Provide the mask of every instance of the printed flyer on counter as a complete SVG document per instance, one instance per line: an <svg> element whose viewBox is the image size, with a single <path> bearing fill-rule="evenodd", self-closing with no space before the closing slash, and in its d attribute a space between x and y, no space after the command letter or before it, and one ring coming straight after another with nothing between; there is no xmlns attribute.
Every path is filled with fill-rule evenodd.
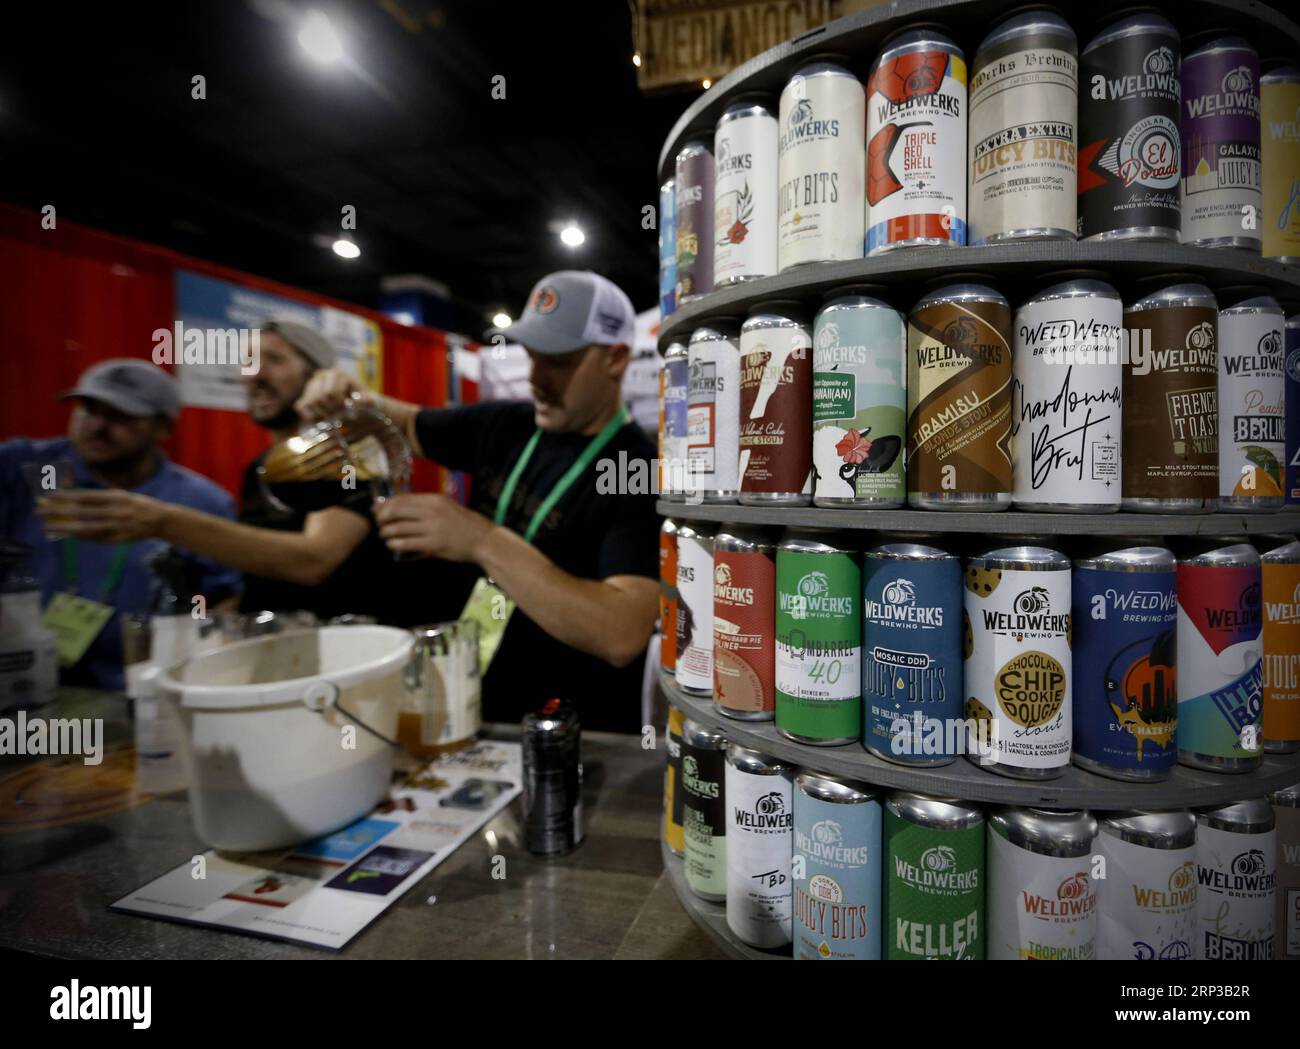
<svg viewBox="0 0 1300 1049"><path fill-rule="evenodd" d="M437 760L394 786L388 799L366 817L334 833L282 852L232 854L211 850L183 864L111 905L110 910L234 931L321 948L340 949L515 798L521 791L521 749L518 743L484 742Z"/></svg>

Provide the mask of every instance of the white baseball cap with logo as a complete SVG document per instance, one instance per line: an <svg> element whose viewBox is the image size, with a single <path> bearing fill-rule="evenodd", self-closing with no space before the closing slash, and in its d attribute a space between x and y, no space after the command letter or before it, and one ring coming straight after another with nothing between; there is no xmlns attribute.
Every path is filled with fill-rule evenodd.
<svg viewBox="0 0 1300 1049"><path fill-rule="evenodd" d="M634 337L635 315L630 299L619 287L607 279L591 271L557 271L542 278L533 288L522 316L508 327L494 330L529 350L546 355L568 354L591 345L631 345Z"/></svg>

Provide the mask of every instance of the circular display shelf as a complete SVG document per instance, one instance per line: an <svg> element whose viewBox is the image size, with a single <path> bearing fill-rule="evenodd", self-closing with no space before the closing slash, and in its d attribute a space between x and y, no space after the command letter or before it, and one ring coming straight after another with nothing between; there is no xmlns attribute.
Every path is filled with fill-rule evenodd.
<svg viewBox="0 0 1300 1049"><path fill-rule="evenodd" d="M1265 795L1300 781L1300 755L1265 755L1261 768L1245 774L1221 775L1177 766L1169 779L1158 783L1143 783L1108 779L1070 765L1060 777L1047 781L1026 781L1007 778L980 769L963 758L941 768L921 769L888 763L867 752L858 744L824 748L795 743L780 735L771 721L755 722L736 721L719 713L709 700L682 693L672 678L660 672L660 685L671 702L689 718L723 733L728 740L811 769L880 786L966 801L1036 807L1113 811L1137 808L1163 809L1212 806Z"/></svg>

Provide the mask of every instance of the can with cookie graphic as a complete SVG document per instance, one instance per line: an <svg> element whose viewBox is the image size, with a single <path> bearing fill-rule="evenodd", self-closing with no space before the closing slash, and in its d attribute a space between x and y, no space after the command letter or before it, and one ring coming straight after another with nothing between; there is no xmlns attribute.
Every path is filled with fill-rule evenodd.
<svg viewBox="0 0 1300 1049"><path fill-rule="evenodd" d="M775 713L775 546L762 532L723 526L714 539L713 588L713 703L720 713L739 720L771 720Z"/></svg>
<svg viewBox="0 0 1300 1049"><path fill-rule="evenodd" d="M1099 822L1098 853L1105 861L1105 877L1096 880L1099 903L1099 930L1097 956L1100 960L1190 960L1194 941L1197 893L1195 860L1196 816L1186 811L1151 812L1124 811L1112 813Z"/></svg>
<svg viewBox="0 0 1300 1049"><path fill-rule="evenodd" d="M1195 960L1271 960L1274 956L1274 931L1278 843L1274 811L1267 798L1260 797L1197 812L1196 862L1197 872L1197 922L1193 956Z"/></svg>

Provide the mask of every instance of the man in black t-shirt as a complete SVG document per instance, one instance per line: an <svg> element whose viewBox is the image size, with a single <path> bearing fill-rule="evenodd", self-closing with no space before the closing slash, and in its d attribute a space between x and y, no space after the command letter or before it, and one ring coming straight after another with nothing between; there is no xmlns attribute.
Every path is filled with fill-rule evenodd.
<svg viewBox="0 0 1300 1049"><path fill-rule="evenodd" d="M522 318L503 333L528 349L533 403L490 403L430 410L388 398L374 398L421 454L472 476L472 494L467 508L445 495L396 495L375 511L382 535L392 550L463 563L467 568L453 588L463 602L479 577L487 575L516 606L482 685L485 720L515 721L553 696L573 703L588 729L639 730L641 666L658 610L658 522L651 493L629 494L621 483L637 460L650 464L656 452L622 407L621 383L629 358L635 317L628 297L612 283L591 272L563 271L545 276L534 288ZM366 396L353 378L335 370L315 375L297 408L308 418L328 416L350 395Z"/></svg>

